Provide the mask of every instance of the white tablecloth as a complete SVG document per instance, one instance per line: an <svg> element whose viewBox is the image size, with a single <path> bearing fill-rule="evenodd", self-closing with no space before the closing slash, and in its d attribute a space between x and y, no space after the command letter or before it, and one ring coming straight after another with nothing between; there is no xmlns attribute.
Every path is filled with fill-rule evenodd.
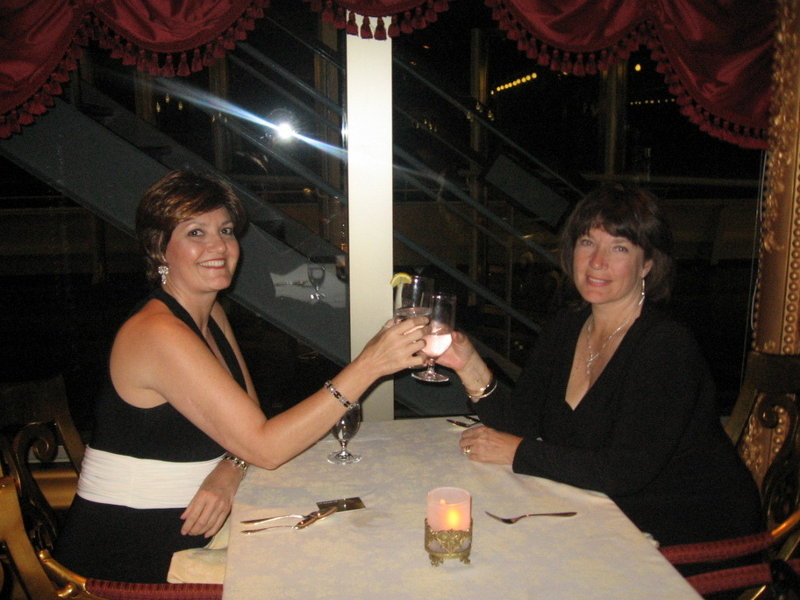
<svg viewBox="0 0 800 600"><path fill-rule="evenodd" d="M365 423L350 444L352 451L364 455L360 463L343 466L328 464L325 456L338 446L330 435L276 472L251 467L240 488L234 505L223 600L312 599L435 599L439 598L524 600L539 599L698 599L697 594L607 496L539 478L514 474L509 467L475 463L460 454L457 441L462 430L440 418ZM424 523L427 491L438 486L462 487L472 494L474 530L470 565L451 558L434 568L424 548ZM359 496L367 508L338 513L303 530L276 529L249 536L239 534L240 520L287 512L306 513L316 508L316 501ZM509 526L485 516L485 510L506 516L535 511L578 511L572 518L530 518Z"/></svg>

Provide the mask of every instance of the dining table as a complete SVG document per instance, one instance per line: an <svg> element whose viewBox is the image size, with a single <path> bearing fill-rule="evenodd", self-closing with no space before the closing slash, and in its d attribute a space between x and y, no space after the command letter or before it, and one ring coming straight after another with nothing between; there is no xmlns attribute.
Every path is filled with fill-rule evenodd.
<svg viewBox="0 0 800 600"><path fill-rule="evenodd" d="M654 540L639 530L606 495L546 479L514 473L510 466L476 462L461 453L458 442L463 429L443 418L415 418L398 420L363 422L348 447L362 458L359 462L343 465L329 463L326 456L340 446L329 434L291 461L274 470L251 467L238 490L233 507L223 591L223 600L303 599L369 600L390 598L394 600L436 598L527 600L549 598L681 600L701 597L660 553ZM425 547L426 496L430 490L441 487L459 487L471 495L472 541L468 558L446 558L435 565ZM359 498L365 507L339 511L304 528L292 528L299 518L279 519L261 526L284 525L245 535L242 520L285 514L305 515L316 509L319 501ZM576 512L572 517L530 517L509 525L487 516L486 510L503 517L533 512Z"/></svg>

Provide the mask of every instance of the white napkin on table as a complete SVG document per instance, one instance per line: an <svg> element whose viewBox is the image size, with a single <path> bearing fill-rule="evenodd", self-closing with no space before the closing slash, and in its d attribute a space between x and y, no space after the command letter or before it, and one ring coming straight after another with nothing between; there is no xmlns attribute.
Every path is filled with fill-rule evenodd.
<svg viewBox="0 0 800 600"><path fill-rule="evenodd" d="M175 552L172 558L167 578L168 583L223 583L227 558L227 549L230 531L230 514L222 527L211 539L207 545L201 548L196 548Z"/></svg>

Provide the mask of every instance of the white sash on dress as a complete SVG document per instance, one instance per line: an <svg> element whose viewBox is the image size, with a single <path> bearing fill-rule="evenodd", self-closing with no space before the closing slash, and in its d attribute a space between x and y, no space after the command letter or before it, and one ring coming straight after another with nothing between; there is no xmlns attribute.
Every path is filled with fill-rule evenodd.
<svg viewBox="0 0 800 600"><path fill-rule="evenodd" d="M187 462L170 462L151 459L143 459L97 450L87 446L82 464L77 493L82 498L99 503L119 505L139 509L180 508L187 507L203 481L221 460L222 456L207 461Z"/></svg>

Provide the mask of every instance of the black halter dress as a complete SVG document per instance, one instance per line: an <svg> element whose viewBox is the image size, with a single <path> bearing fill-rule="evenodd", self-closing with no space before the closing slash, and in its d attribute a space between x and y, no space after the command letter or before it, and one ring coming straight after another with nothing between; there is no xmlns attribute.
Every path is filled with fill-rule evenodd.
<svg viewBox="0 0 800 600"><path fill-rule="evenodd" d="M205 545L208 541L204 536L184 536L180 532L183 521L179 518L185 508L140 509L91 501L76 495L54 550L55 557L67 567L85 577L134 582L165 582L172 554L177 551ZM222 447L196 427L169 403L147 409L137 408L127 403L116 393L108 373L106 383L97 401L95 425L91 442L91 448L131 457L179 463L213 460L225 453ZM242 370L230 345L219 327L212 319L209 324L210 330L231 373L242 388L246 388ZM202 339L202 334L186 310L171 296L159 288L135 308L134 315L152 298L160 300Z"/></svg>

